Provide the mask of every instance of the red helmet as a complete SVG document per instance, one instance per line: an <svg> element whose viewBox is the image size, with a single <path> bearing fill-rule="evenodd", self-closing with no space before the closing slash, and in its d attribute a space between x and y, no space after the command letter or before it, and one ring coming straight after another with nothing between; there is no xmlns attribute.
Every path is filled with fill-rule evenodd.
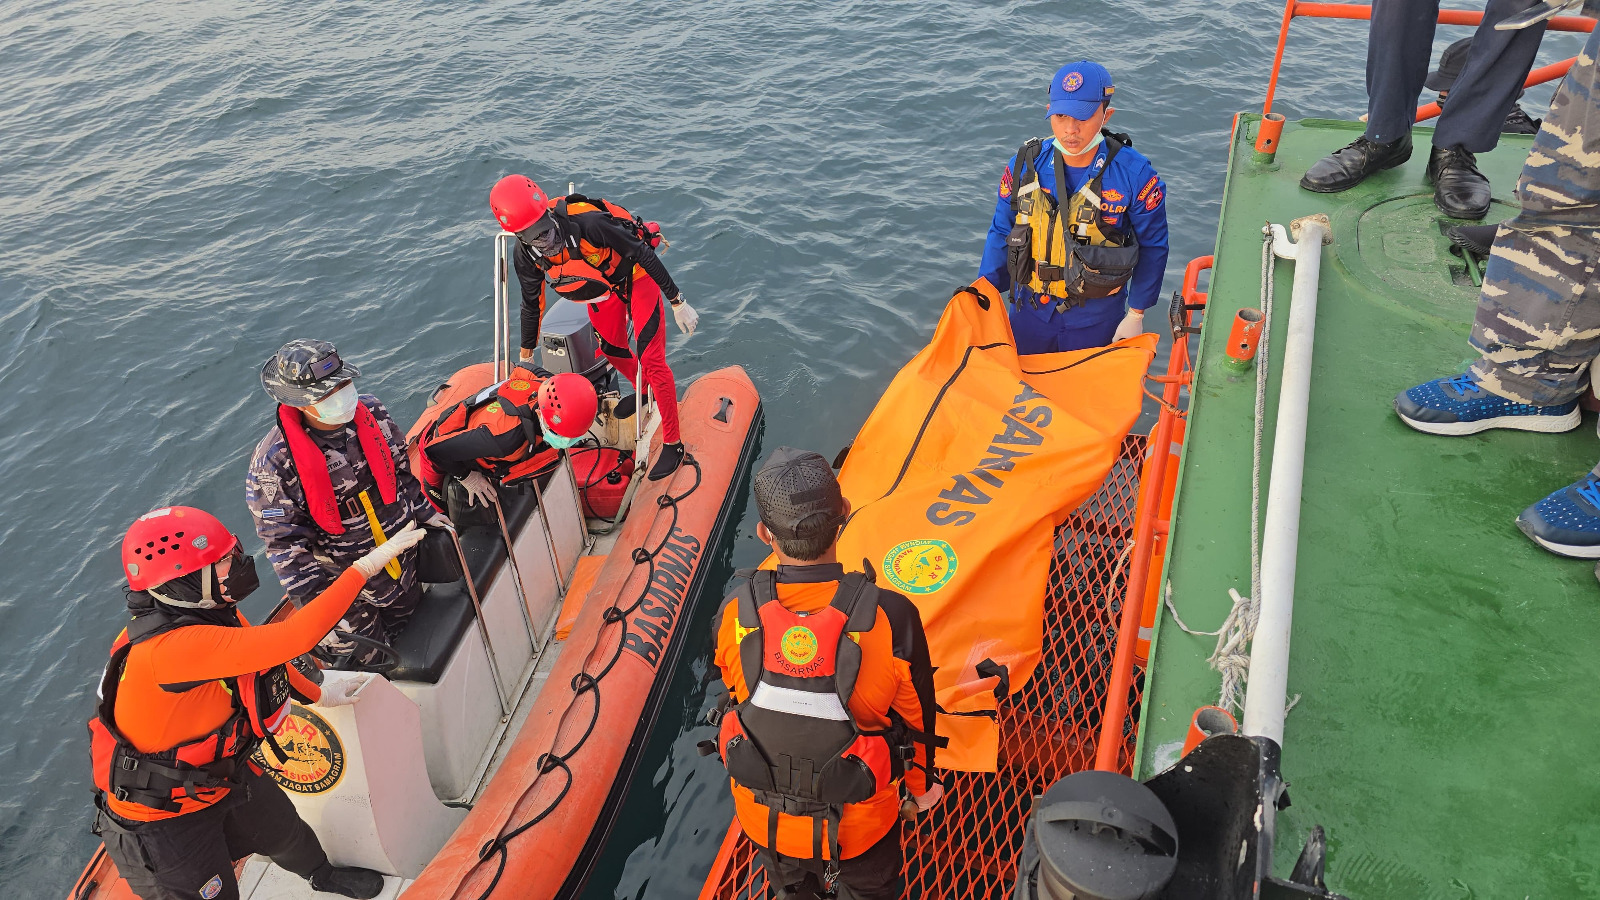
<svg viewBox="0 0 1600 900"><path fill-rule="evenodd" d="M129 587L134 590L147 590L220 561L232 552L239 541L222 523L208 512L192 507L174 506L157 509L142 516L131 525L122 543L122 560Z"/></svg>
<svg viewBox="0 0 1600 900"><path fill-rule="evenodd" d="M593 384L584 376L571 373L562 373L547 379L541 385L538 396L540 414L546 427L555 434L567 438L578 438L586 433L594 421L598 410L598 398Z"/></svg>
<svg viewBox="0 0 1600 900"><path fill-rule="evenodd" d="M540 219L550 207L549 197L532 180L522 175L508 175L498 181L491 191L489 200L492 212L503 229L513 233L522 231Z"/></svg>

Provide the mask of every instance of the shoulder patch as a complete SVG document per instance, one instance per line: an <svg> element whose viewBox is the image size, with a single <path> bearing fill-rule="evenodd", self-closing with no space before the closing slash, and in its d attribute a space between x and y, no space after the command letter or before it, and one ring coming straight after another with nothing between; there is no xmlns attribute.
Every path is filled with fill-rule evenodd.
<svg viewBox="0 0 1600 900"><path fill-rule="evenodd" d="M1152 190L1157 184L1159 180L1159 176L1152 175L1141 189L1136 196L1136 200L1140 201L1144 201Z"/></svg>
<svg viewBox="0 0 1600 900"><path fill-rule="evenodd" d="M1012 194L1014 186L1014 176L1011 166L1008 164L1005 169L1000 182L999 189L999 196L1002 198L1009 198Z"/></svg>
<svg viewBox="0 0 1600 900"><path fill-rule="evenodd" d="M285 512L282 508L264 508L260 513L261 518L266 519L284 518Z"/></svg>
<svg viewBox="0 0 1600 900"><path fill-rule="evenodd" d="M1164 198L1164 193L1160 187L1156 187L1149 195L1144 202L1144 207L1146 211L1152 211L1160 205Z"/></svg>

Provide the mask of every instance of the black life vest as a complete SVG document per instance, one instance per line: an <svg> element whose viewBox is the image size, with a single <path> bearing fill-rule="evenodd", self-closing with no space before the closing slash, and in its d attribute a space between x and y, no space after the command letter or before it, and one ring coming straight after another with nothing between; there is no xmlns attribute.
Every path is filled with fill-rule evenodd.
<svg viewBox="0 0 1600 900"><path fill-rule="evenodd" d="M483 389L442 412L422 435L419 445L430 464L440 472L460 476L476 467L491 473L503 482L514 482L543 472L559 462L560 452L544 441L538 420L537 395L543 380L529 368L519 365L511 370L507 380Z"/></svg>
<svg viewBox="0 0 1600 900"><path fill-rule="evenodd" d="M1007 239L1007 267L1012 279L1012 299L1018 299L1020 287L1027 287L1039 303L1055 302L1059 311L1117 293L1130 280L1139 256L1139 246L1131 228L1119 228L1106 221L1101 206L1103 177L1122 148L1133 146L1129 135L1102 131L1107 147L1106 160L1094 176L1068 198L1058 198L1044 190L1035 163L1043 142L1036 137L1019 148L1011 203L1013 225ZM1057 186L1067 185L1067 165L1058 145L1054 147Z"/></svg>
<svg viewBox="0 0 1600 900"><path fill-rule="evenodd" d="M614 249L569 236L567 247L552 257L535 256L535 260L554 289L566 299L587 303L598 302L613 292L627 299L633 278L632 266L623 266L623 256ZM571 194L551 199L554 211L564 216L598 213L604 215L655 249L664 245L658 223L645 221L619 205L603 199Z"/></svg>
<svg viewBox="0 0 1600 900"><path fill-rule="evenodd" d="M716 747L732 780L749 789L770 814L765 847L776 848L780 814L813 819L812 858L839 859L838 830L843 805L866 801L898 780L904 772L901 730L863 731L848 711L861 661L861 649L851 634L871 630L878 611L877 589L861 572L844 575L827 607L809 615L788 610L777 600L775 571L757 570L737 590L740 664L751 694L722 715Z"/></svg>
<svg viewBox="0 0 1600 900"><path fill-rule="evenodd" d="M290 713L291 697L298 697L289 679L286 664L223 680L233 700L233 713L213 731L163 751L147 753L138 750L116 726L114 714L117 692L128 656L135 645L178 628L214 623L192 616L171 616L159 608L141 615L115 640L100 684L95 716L88 723L95 790L123 801L167 812L179 812L181 798L199 800L199 790L241 787L238 776L259 744L265 740L281 760L288 758L272 736ZM161 685L163 690L179 694L208 682Z"/></svg>

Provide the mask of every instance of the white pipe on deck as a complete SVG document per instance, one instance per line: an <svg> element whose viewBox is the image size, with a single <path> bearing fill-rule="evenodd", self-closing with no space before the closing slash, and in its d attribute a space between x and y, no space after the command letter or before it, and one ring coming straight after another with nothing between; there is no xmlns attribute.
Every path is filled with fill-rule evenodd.
<svg viewBox="0 0 1600 900"><path fill-rule="evenodd" d="M1243 712L1242 733L1270 738L1281 746L1283 739L1304 465L1304 454L1322 247L1330 226L1325 214L1299 219L1299 243L1290 244L1280 225L1273 225L1275 254L1295 259L1295 271L1283 358L1268 497L1263 527L1259 619L1251 646L1248 685Z"/></svg>

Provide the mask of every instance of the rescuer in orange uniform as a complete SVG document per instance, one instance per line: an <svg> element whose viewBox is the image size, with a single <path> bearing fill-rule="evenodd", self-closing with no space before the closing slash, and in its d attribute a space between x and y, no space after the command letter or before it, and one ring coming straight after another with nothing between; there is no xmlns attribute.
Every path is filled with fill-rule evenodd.
<svg viewBox="0 0 1600 900"><path fill-rule="evenodd" d="M257 852L309 880L313 889L354 898L371 898L383 889L383 876L367 869L332 866L315 835L280 788L250 757L261 743L277 746L273 734L288 714L291 697L329 707L353 702L362 680L342 680L324 690L290 663L309 651L337 623L371 576L420 540L424 532L412 523L350 566L329 588L281 622L250 627L234 606L259 585L253 558L242 553L238 540L218 519L199 509L174 506L151 511L131 525L121 548L132 620L116 640L100 686L96 715L89 724L99 830L108 852L131 889L144 900L237 900L233 862Z"/></svg>
<svg viewBox="0 0 1600 900"><path fill-rule="evenodd" d="M905 596L876 587L867 573L846 573L836 558L836 540L850 510L830 465L819 454L782 447L773 453L753 479L760 516L757 536L771 547L778 561L776 570L743 571L722 612L715 659L731 695L720 714L718 739L701 750L718 753L729 770L737 816L744 833L759 846L775 896L789 898L817 895L872 900L899 898L903 891L901 825L942 798L943 787L933 779L935 707L932 666L918 610Z"/></svg>

